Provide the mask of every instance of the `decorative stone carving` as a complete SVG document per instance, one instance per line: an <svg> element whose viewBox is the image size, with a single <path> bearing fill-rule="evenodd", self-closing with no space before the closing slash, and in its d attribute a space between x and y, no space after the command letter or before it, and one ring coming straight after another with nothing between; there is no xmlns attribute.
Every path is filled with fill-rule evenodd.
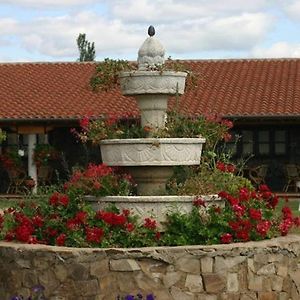
<svg viewBox="0 0 300 300"><path fill-rule="evenodd" d="M129 96L134 95L153 94L157 94L174 95L178 93L180 95L184 93L185 81L187 73L183 72L165 71L133 71L131 72L122 72L119 77L121 89L123 94Z"/></svg>
<svg viewBox="0 0 300 300"><path fill-rule="evenodd" d="M202 146L205 142L205 138L148 138L146 139L119 139L105 140L101 142L101 149L102 159L104 163L110 166L165 166L188 165L199 165L202 151Z"/></svg>
<svg viewBox="0 0 300 300"><path fill-rule="evenodd" d="M154 37L155 31L154 26L149 26L148 31L149 36L144 42L140 48L138 52L138 66L139 70L148 70L152 68L156 68L159 66L163 65L165 60L164 58L165 52L165 50L163 46L159 41L158 39Z"/></svg>
<svg viewBox="0 0 300 300"><path fill-rule="evenodd" d="M155 215L156 219L159 223L165 223L166 213L172 209L177 208L182 212L191 212L193 204L194 196L110 196L95 198L97 197L87 196L86 195L85 200L91 204L94 210L100 210L106 208L108 205L113 204L121 210L124 209L130 209L133 213L138 215L143 218ZM216 195L207 195L202 197L208 205L212 204L221 206L225 203Z"/></svg>

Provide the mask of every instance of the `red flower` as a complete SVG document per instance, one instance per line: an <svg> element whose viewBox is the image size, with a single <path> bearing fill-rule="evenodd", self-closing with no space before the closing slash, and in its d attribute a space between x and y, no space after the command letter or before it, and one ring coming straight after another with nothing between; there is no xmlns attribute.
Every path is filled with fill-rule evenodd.
<svg viewBox="0 0 300 300"><path fill-rule="evenodd" d="M227 119L223 119L221 122L221 124L225 126L229 129L233 127L233 122Z"/></svg>
<svg viewBox="0 0 300 300"><path fill-rule="evenodd" d="M236 233L236 237L241 240L245 242L248 241L249 241L250 237L249 236L249 232L245 230L241 230L237 232Z"/></svg>
<svg viewBox="0 0 300 300"><path fill-rule="evenodd" d="M258 209L250 208L249 211L249 215L251 219L256 220L261 220L262 216L262 214L260 210Z"/></svg>
<svg viewBox="0 0 300 300"><path fill-rule="evenodd" d="M65 244L66 238L66 234L62 233L55 239L55 244L58 246L64 246Z"/></svg>
<svg viewBox="0 0 300 300"><path fill-rule="evenodd" d="M271 222L269 221L262 221L258 223L256 227L256 231L263 237L265 237L271 226Z"/></svg>
<svg viewBox="0 0 300 300"><path fill-rule="evenodd" d="M161 236L161 233L160 232L156 232L155 234L155 238L156 240L160 240Z"/></svg>
<svg viewBox="0 0 300 300"><path fill-rule="evenodd" d="M227 132L223 134L223 138L225 142L229 142L232 138L232 135L229 133Z"/></svg>
<svg viewBox="0 0 300 300"><path fill-rule="evenodd" d="M58 231L57 230L50 227L48 227L47 229L46 227L45 233L51 237L53 237L57 235Z"/></svg>
<svg viewBox="0 0 300 300"><path fill-rule="evenodd" d="M68 229L74 231L72 230L77 230L79 228L80 224L80 222L75 218L70 218L72 219L68 219L66 223L66 225Z"/></svg>
<svg viewBox="0 0 300 300"><path fill-rule="evenodd" d="M206 207L206 203L205 202L202 198L199 197L197 198L193 201L193 205L196 207L200 207L201 206Z"/></svg>
<svg viewBox="0 0 300 300"><path fill-rule="evenodd" d="M259 191L262 192L270 192L270 190L268 186L264 184L259 186Z"/></svg>
<svg viewBox="0 0 300 300"><path fill-rule="evenodd" d="M132 223L128 223L127 225L126 223L126 229L128 232L132 232L134 229L135 228L133 224Z"/></svg>
<svg viewBox="0 0 300 300"><path fill-rule="evenodd" d="M80 127L85 130L87 130L87 129L89 125L90 121L88 116L86 116L80 120Z"/></svg>
<svg viewBox="0 0 300 300"><path fill-rule="evenodd" d="M5 241L9 242L13 240L14 240L15 236L15 233L12 231L10 231L6 233L5 238L4 236Z"/></svg>
<svg viewBox="0 0 300 300"><path fill-rule="evenodd" d="M127 221L127 217L122 214L117 214L112 212L98 211L96 214L96 219L98 219L102 220L106 223L110 225L116 226L120 226L124 225Z"/></svg>
<svg viewBox="0 0 300 300"><path fill-rule="evenodd" d="M124 209L123 208L122 213L125 217L128 217L130 214L130 210L128 209Z"/></svg>
<svg viewBox="0 0 300 300"><path fill-rule="evenodd" d="M33 233L34 232L34 228L32 226L28 225L19 225L15 230L16 239L19 241L24 242L28 242L30 237Z"/></svg>
<svg viewBox="0 0 300 300"><path fill-rule="evenodd" d="M82 223L80 224L85 224L86 222L87 214L88 216L87 212L81 211L80 211L76 213L75 218L74 218L77 223L79 224Z"/></svg>
<svg viewBox="0 0 300 300"><path fill-rule="evenodd" d="M241 188L239 192L239 200L242 201L247 201L251 198L251 194L247 188Z"/></svg>
<svg viewBox="0 0 300 300"><path fill-rule="evenodd" d="M300 227L300 217L296 217L295 216L294 221L295 226Z"/></svg>
<svg viewBox="0 0 300 300"><path fill-rule="evenodd" d="M222 210L221 209L219 206L215 206L214 209L215 213L220 214Z"/></svg>
<svg viewBox="0 0 300 300"><path fill-rule="evenodd" d="M222 162L217 162L216 167L217 169L223 172L227 171L226 170L225 164Z"/></svg>
<svg viewBox="0 0 300 300"><path fill-rule="evenodd" d="M235 212L236 216L240 217L244 215L246 209L245 207L241 205L236 204L232 206L233 211Z"/></svg>
<svg viewBox="0 0 300 300"><path fill-rule="evenodd" d="M32 218L32 222L35 227L42 227L44 223L44 219L39 215L37 215Z"/></svg>
<svg viewBox="0 0 300 300"><path fill-rule="evenodd" d="M69 202L70 201L68 196L64 194L61 194L59 199L59 203L64 206L67 207Z"/></svg>
<svg viewBox="0 0 300 300"><path fill-rule="evenodd" d="M93 184L93 188L97 190L99 190L101 188L101 184L97 181L96 180Z"/></svg>
<svg viewBox="0 0 300 300"><path fill-rule="evenodd" d="M226 172L233 173L236 171L236 167L232 164L229 164L225 166Z"/></svg>
<svg viewBox="0 0 300 300"><path fill-rule="evenodd" d="M226 244L228 244L232 242L233 240L233 238L231 234L229 233L225 233L220 237L221 243Z"/></svg>
<svg viewBox="0 0 300 300"><path fill-rule="evenodd" d="M282 208L283 218L284 219L291 219L292 217L292 212L290 208L286 206Z"/></svg>
<svg viewBox="0 0 300 300"><path fill-rule="evenodd" d="M101 240L104 234L104 232L102 228L94 227L92 228L86 228L86 240L91 243L100 243Z"/></svg>
<svg viewBox="0 0 300 300"><path fill-rule="evenodd" d="M148 229L152 230L156 229L157 225L155 220L149 218L145 218L144 223L144 227L148 228Z"/></svg>
<svg viewBox="0 0 300 300"><path fill-rule="evenodd" d="M59 195L61 195L57 192L56 192L52 194L49 199L49 204L54 206L58 204L59 199Z"/></svg>
<svg viewBox="0 0 300 300"><path fill-rule="evenodd" d="M292 226L293 224L293 223L292 219L288 218L289 219L284 219L279 225L279 229L281 233L282 236L284 236L288 234L288 232Z"/></svg>

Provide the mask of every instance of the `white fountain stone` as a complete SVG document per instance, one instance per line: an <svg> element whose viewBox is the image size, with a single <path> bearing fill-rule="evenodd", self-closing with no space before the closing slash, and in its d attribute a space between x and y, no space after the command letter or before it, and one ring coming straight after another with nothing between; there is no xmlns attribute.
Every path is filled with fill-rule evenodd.
<svg viewBox="0 0 300 300"><path fill-rule="evenodd" d="M190 165L199 165L201 157L202 147L205 141L205 138L145 138L141 139L113 139L101 141L101 149L102 159L107 165L112 166L167 166Z"/></svg>
<svg viewBox="0 0 300 300"><path fill-rule="evenodd" d="M121 210L129 208L131 212L141 217L142 218L154 216L159 223L164 224L166 220L166 214L171 211L177 210L182 213L191 211L193 206L193 201L195 200L195 196L112 196L100 197L86 196L84 199L90 203L94 210L102 210L111 204L113 204ZM213 204L221 207L224 206L224 201L217 195L206 195L201 197L205 202L209 206Z"/></svg>

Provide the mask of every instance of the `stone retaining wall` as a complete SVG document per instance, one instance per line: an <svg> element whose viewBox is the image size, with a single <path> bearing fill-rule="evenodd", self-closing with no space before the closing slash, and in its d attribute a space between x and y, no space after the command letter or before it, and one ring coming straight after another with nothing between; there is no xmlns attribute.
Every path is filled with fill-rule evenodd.
<svg viewBox="0 0 300 300"><path fill-rule="evenodd" d="M124 295L128 293L154 293L157 300L239 300L279 300L300 300L300 236L293 235L267 241L243 243L226 245L146 248L132 249L82 249L46 246L40 245L28 245L0 242L0 300L6 300L17 291L27 296L29 288L33 285L39 283L46 287L46 296L51 300L76 300L80 299L93 300L115 300L118 294Z"/></svg>

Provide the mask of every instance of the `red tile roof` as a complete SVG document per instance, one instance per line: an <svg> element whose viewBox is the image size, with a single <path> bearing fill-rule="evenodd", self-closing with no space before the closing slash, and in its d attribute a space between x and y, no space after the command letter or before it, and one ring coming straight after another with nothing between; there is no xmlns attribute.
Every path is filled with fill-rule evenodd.
<svg viewBox="0 0 300 300"><path fill-rule="evenodd" d="M215 113L228 116L258 116L269 117L284 116L288 117L295 116L300 116L300 59L242 59L238 60L209 60L183 61L200 79L197 87L189 90L181 97L179 106L181 111L191 114L204 114ZM98 116L108 113L122 114L126 112L138 114L138 110L135 101L131 98L122 96L118 88L106 92L102 91L97 93L92 92L89 84L89 80L95 69L95 63L69 63L0 63L0 120L16 120L65 119L76 119L88 114ZM175 103L173 98L171 105Z"/></svg>

